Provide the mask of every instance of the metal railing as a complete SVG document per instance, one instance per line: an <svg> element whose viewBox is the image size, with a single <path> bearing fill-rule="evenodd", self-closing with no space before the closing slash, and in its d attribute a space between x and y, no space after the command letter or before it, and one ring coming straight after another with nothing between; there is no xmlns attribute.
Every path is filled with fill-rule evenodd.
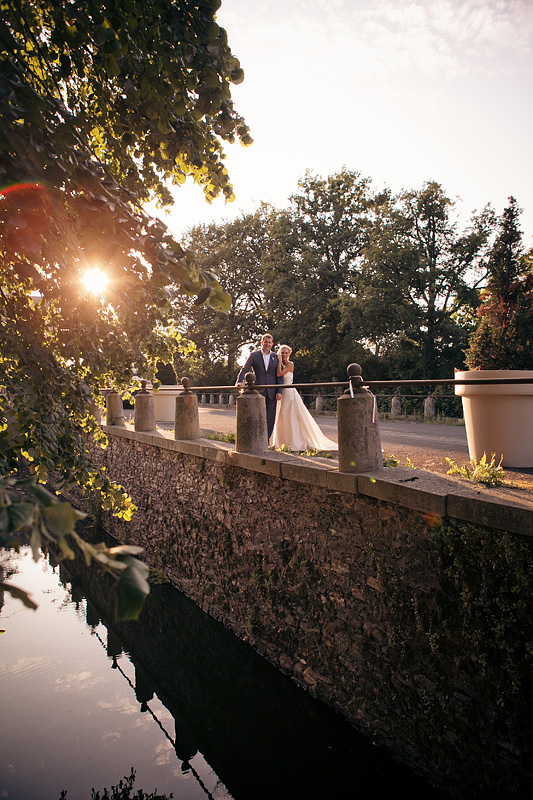
<svg viewBox="0 0 533 800"><path fill-rule="evenodd" d="M533 383L533 378L503 378L481 379L416 379L374 380L368 381L361 378L354 381L353 376L347 381L320 382L308 383L295 383L285 386L281 384L261 384L253 387L261 390L269 388L293 388L297 389L312 388L340 388L352 386L362 387L370 389L389 386L411 386L446 385L450 386L461 385L503 385L510 384L521 385ZM242 392L246 386L225 385L213 386L189 386L189 379L184 377L182 381L183 387L190 391L209 392ZM187 387L185 387L184 381L187 381Z"/></svg>
<svg viewBox="0 0 533 800"><path fill-rule="evenodd" d="M316 400L320 397L322 399L320 411L323 407L323 400L327 401L331 411L331 401L343 394L367 389L374 390L389 387L396 389L396 395L375 395L383 412L382 401L386 396L392 403L396 397L402 402L407 401L407 408L418 400L423 402L430 397L440 406L443 401L448 401L447 415L453 417L461 417L460 406L453 410L453 399L461 405L461 397L457 394L447 396L428 394L426 398L423 394L409 395L397 391L402 387L425 387L430 388L444 386L451 387L469 385L516 385L533 384L533 378L473 378L464 379L446 378L374 380L368 381L362 378L360 365L353 364L348 367L349 380L345 381L337 381L306 383L295 383L284 386L280 384L264 384L255 386L251 380L248 387L260 390L272 388L285 390L289 388L304 390L333 389L337 392L326 397L322 394L307 394L306 397ZM182 378L184 390L204 394L220 393L220 398L224 394L239 393L245 391L245 385L201 386L189 386L189 378ZM429 420L436 416L436 408L433 403L430 410L426 409L422 412ZM408 414L415 410L406 408L403 413ZM403 412L394 412L391 407L391 413L397 416ZM254 376L247 373L245 381ZM448 407L451 401L452 409ZM442 416L442 410L437 413Z"/></svg>

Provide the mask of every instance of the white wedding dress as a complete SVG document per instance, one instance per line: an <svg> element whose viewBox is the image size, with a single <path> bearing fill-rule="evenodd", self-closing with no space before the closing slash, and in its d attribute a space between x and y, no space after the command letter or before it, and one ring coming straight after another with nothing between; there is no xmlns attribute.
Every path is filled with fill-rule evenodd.
<svg viewBox="0 0 533 800"><path fill-rule="evenodd" d="M277 404L276 417L271 442L274 447L279 448L283 446L295 451L302 451L308 448L323 451L338 451L338 445L324 435L305 405L300 395L296 389L284 389L282 393L282 398ZM284 386L292 385L293 381L293 372L287 372L283 378Z"/></svg>

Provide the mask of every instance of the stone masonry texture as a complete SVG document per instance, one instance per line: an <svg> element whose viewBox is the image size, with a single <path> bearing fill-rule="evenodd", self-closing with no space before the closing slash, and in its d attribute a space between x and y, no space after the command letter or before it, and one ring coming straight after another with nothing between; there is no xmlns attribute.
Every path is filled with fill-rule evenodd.
<svg viewBox="0 0 533 800"><path fill-rule="evenodd" d="M471 638L466 637L458 614L465 588L446 580L431 518L427 514L370 497L257 473L231 464L231 452L223 462L185 454L112 435L108 448L99 454L111 478L126 487L139 510L129 524L105 514L101 524L120 540L143 545L147 562L163 571L179 589L318 698L342 713L359 729L453 796L474 798L521 797L531 788L532 697L531 675L514 696L502 703L500 692L501 672L482 664ZM473 534L483 542L484 530L478 527Z"/></svg>

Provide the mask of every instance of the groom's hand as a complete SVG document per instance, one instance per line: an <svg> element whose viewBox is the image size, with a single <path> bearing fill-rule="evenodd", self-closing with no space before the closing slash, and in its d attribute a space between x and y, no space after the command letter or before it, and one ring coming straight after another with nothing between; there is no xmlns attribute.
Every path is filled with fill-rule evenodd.
<svg viewBox="0 0 533 800"><path fill-rule="evenodd" d="M277 393L276 396L276 400L278 401L282 399L282 395L281 393Z"/></svg>

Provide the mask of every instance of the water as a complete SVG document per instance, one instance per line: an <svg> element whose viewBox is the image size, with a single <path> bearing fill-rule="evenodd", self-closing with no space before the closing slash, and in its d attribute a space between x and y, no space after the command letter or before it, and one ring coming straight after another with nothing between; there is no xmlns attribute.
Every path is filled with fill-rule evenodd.
<svg viewBox="0 0 533 800"><path fill-rule="evenodd" d="M434 791L363 738L339 716L327 710L168 584L154 587L138 622L110 623L112 594L107 580L77 561L71 572L44 559L35 565L28 551L2 554L8 581L31 591L39 607L35 613L5 594L0 623L5 632L0 638L0 704L3 719L0 755L0 797L15 800L59 800L62 789L67 791L67 800L89 800L92 786L99 790L114 785L134 767L136 774L135 790L173 794L177 800L221 799L248 800L283 798L319 799L393 797L408 791L412 800L438 798Z"/></svg>

